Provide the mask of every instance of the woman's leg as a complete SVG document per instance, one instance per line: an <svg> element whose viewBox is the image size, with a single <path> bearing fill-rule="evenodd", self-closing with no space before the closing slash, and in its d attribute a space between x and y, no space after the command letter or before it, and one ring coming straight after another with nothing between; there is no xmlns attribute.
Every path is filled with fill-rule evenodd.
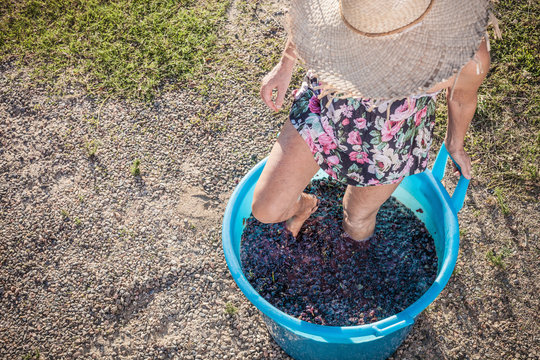
<svg viewBox="0 0 540 360"><path fill-rule="evenodd" d="M344 214L343 229L352 239L360 241L368 238L373 234L375 227L375 222L377 213L380 207L390 196L400 183L395 184L361 187L348 186L343 199Z"/></svg>
<svg viewBox="0 0 540 360"><path fill-rule="evenodd" d="M288 119L284 125L277 141L271 151L269 158L255 187L252 208L253 216L263 223L275 223L287 220L286 227L296 236L305 220L315 211L318 205L318 199L313 195L304 194L303 191L319 168L307 144Z"/></svg>

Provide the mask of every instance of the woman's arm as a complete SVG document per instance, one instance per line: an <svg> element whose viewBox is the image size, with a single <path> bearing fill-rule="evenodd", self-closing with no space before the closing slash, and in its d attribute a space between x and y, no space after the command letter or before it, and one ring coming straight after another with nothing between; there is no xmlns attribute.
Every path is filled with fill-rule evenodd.
<svg viewBox="0 0 540 360"><path fill-rule="evenodd" d="M485 39L481 44L475 56L476 61L471 60L463 67L453 88L449 87L447 91L448 117L448 125L445 142L447 149L452 157L461 168L462 174L469 179L471 178L471 162L470 158L464 149L464 138L475 112L477 104L477 91L487 74L490 64L490 58Z"/></svg>
<svg viewBox="0 0 540 360"><path fill-rule="evenodd" d="M293 70L296 63L296 56L294 53L294 45L289 37L287 42L280 61L263 79L260 91L261 99L273 110L278 112L283 104L286 92L289 86L291 79ZM272 93L274 89L277 89L277 94L275 102L272 99Z"/></svg>
<svg viewBox="0 0 540 360"><path fill-rule="evenodd" d="M281 62L285 61L285 59L291 63L293 67L296 63L297 58L294 51L295 51L295 47L290 38L290 37L287 40L285 48L283 52Z"/></svg>

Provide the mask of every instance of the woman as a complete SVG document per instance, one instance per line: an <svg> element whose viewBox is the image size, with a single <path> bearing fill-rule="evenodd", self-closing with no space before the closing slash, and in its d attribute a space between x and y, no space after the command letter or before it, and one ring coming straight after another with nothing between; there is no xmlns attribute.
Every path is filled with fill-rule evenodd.
<svg viewBox="0 0 540 360"><path fill-rule="evenodd" d="M490 61L485 35L488 18L487 2L475 0L382 0L377 2L365 0L292 0L289 23L289 37L281 60L262 81L261 98L275 112L281 108L298 56L306 63L309 69L302 87L296 93L289 120L284 125L255 188L252 210L258 220L265 223L286 222L286 227L296 236L305 220L317 209L318 199L314 196L302 192L319 168L348 185L343 199L344 213L343 228L345 236L357 241L367 240L374 232L376 215L380 206L386 201L404 177L425 170L433 131L436 94L447 88L448 126L445 141L446 147L466 178L471 178L471 161L464 149L464 137L476 109L478 89L486 75ZM277 89L277 98L272 100L272 91Z"/></svg>

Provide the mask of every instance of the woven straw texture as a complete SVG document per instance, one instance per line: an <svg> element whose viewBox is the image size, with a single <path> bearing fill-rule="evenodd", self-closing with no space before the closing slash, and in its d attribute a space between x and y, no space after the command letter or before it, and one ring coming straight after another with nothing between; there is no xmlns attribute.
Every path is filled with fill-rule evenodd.
<svg viewBox="0 0 540 360"><path fill-rule="evenodd" d="M339 0L291 0L287 29L296 48L297 54L316 75L325 89L345 94L349 97L361 97L375 99L395 99L425 92L436 84L449 78L473 57L485 33L488 21L488 0L384 0L380 1L360 0L343 0L341 14ZM404 30L389 35L363 36L360 32L383 33L406 25ZM422 14L421 21L406 27ZM358 32L345 23L343 17L354 27Z"/></svg>

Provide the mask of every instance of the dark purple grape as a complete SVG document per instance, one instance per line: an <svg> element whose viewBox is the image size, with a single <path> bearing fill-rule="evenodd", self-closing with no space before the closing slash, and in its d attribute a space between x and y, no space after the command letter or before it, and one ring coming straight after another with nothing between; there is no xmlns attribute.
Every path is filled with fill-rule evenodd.
<svg viewBox="0 0 540 360"><path fill-rule="evenodd" d="M314 180L304 191L316 195L321 201L319 208L305 223L296 240L283 224L262 224L252 217L247 219L241 242L241 260L244 273L259 294L279 309L302 320L322 325L337 326L349 326L367 324L400 312L419 298L431 285L436 277L437 259L433 240L422 222L408 209L392 197L381 208L377 216L377 224L374 235L369 242L360 243L342 236L342 200L345 186L331 179Z"/></svg>

